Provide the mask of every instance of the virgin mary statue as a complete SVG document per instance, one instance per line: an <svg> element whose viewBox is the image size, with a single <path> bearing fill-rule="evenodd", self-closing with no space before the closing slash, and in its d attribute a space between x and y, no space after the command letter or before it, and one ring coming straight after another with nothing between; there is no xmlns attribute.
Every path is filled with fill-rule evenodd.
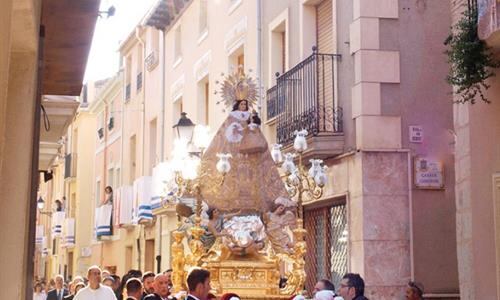
<svg viewBox="0 0 500 300"><path fill-rule="evenodd" d="M204 175L201 180L200 190L203 199L211 207L224 211L228 211L237 209L243 211L263 213L273 210L275 200L281 197L289 197L272 158L266 141L260 129L260 121L254 109L257 103L257 89L254 80L243 73L241 68L237 74L226 76L220 91L223 103L231 109L227 118L222 124L203 156L201 162L201 170ZM220 186L219 181L220 176L217 172L216 165L219 153L227 153L231 154L230 162L231 168L225 177L224 182Z"/></svg>

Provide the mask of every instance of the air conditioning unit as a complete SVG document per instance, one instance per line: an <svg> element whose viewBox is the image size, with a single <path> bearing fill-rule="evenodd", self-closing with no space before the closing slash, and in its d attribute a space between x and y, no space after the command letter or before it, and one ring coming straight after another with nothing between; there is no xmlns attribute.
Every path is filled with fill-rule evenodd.
<svg viewBox="0 0 500 300"><path fill-rule="evenodd" d="M159 62L158 55L157 51L154 50L149 53L145 60L147 70L150 71L151 71L157 66Z"/></svg>

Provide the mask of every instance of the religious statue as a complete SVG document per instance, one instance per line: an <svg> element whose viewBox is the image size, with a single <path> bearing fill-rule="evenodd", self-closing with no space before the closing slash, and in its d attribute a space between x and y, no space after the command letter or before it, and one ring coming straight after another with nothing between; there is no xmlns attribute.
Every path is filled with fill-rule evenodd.
<svg viewBox="0 0 500 300"><path fill-rule="evenodd" d="M237 289L249 297L257 292L278 297L294 293L302 288L305 280L304 265L305 243L301 220L297 220L297 202L291 199L273 158L280 162L284 159L290 161L290 170L294 171L293 156L285 154L283 158L278 150L282 146L274 145L272 156L265 138L260 129L261 121L257 112L257 87L253 79L246 75L241 68L236 74L226 76L221 89L221 103L230 108L229 114L202 155L196 185L196 194L191 194L196 200L196 211L187 198L179 197L176 209L178 215L185 218L178 231L186 234L189 243L190 253L185 255L185 261L174 260L174 274L185 263L185 270L197 266L202 266L213 272L211 279L217 293ZM280 275L286 275L290 282L283 290L279 289ZM174 243L173 250L180 250L180 243Z"/></svg>

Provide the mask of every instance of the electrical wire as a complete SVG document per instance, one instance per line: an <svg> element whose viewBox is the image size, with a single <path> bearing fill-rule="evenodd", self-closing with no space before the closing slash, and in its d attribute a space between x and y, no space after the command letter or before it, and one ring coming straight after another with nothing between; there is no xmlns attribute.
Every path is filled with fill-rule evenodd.
<svg viewBox="0 0 500 300"><path fill-rule="evenodd" d="M43 105L41 105L41 109L43 114L44 127L46 131L50 131L51 126L50 125L50 121L45 109Z"/></svg>

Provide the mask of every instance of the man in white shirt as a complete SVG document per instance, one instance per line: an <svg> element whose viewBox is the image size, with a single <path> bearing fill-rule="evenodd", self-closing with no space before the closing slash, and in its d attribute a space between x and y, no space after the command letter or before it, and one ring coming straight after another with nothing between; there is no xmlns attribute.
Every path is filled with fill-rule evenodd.
<svg viewBox="0 0 500 300"><path fill-rule="evenodd" d="M91 266L88 270L87 277L89 281L88 286L80 290L75 296L74 300L117 300L115 294L111 288L103 285L101 285L101 269L97 266Z"/></svg>

